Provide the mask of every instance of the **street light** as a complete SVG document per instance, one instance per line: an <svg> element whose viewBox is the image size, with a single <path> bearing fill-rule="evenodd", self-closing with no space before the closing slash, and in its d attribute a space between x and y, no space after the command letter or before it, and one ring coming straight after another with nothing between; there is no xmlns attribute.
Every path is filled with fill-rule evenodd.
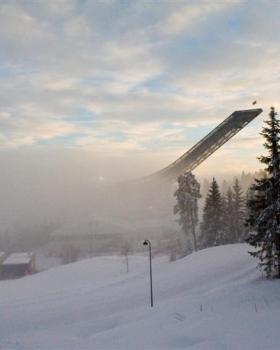
<svg viewBox="0 0 280 350"><path fill-rule="evenodd" d="M144 246L148 246L149 248L149 258L150 274L150 287L151 303L151 307L153 307L153 292L152 275L152 261L151 248L151 244L150 240L145 240L143 243Z"/></svg>

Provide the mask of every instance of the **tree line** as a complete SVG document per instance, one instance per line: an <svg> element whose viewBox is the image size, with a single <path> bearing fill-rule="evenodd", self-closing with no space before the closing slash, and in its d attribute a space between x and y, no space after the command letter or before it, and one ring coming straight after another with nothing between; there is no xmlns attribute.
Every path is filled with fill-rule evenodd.
<svg viewBox="0 0 280 350"><path fill-rule="evenodd" d="M218 182L213 178L208 190L203 210L202 219L200 224L198 218L198 199L201 198L200 189L200 185L192 173L185 173L178 178L178 188L174 194L177 200L174 209L174 213L179 215L178 222L187 238L192 236L192 240L186 240L186 251L196 250L219 245L244 241L246 234L246 228L244 225L244 221L246 214L246 201L238 179L235 179L233 187L229 186L225 195L221 191Z"/></svg>

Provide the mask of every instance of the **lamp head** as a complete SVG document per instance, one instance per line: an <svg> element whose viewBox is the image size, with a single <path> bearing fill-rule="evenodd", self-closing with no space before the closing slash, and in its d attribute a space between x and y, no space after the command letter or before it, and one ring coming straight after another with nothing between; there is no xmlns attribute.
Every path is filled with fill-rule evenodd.
<svg viewBox="0 0 280 350"><path fill-rule="evenodd" d="M146 239L143 243L144 246L147 246L148 244L147 240Z"/></svg>

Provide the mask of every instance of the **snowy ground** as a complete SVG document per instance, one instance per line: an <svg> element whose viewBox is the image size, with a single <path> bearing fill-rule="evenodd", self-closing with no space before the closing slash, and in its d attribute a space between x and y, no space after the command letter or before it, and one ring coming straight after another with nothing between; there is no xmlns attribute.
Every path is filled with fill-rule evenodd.
<svg viewBox="0 0 280 350"><path fill-rule="evenodd" d="M149 302L148 257L135 257L130 259L131 271L127 275L124 259L115 257L99 257L59 267L18 280L0 282L0 349L34 350L49 349L61 350L108 349L194 349L198 350L253 349L280 349L279 331L280 317L280 284L279 280L265 281L255 267L256 261L249 258L246 245L228 245L198 252L176 262L169 263L165 257L153 260L155 303L155 307L151 310Z"/></svg>

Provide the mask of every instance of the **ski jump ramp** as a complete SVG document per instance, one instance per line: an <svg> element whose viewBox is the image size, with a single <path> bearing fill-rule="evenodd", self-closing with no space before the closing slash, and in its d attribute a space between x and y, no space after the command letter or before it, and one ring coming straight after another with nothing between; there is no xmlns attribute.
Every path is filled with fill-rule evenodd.
<svg viewBox="0 0 280 350"><path fill-rule="evenodd" d="M183 173L188 172L193 170L241 130L261 113L262 113L262 109L251 109L247 110L242 110L234 112L220 124L185 153L175 161L161 170L142 179L144 182L148 181L159 180L176 181L177 177Z"/></svg>

